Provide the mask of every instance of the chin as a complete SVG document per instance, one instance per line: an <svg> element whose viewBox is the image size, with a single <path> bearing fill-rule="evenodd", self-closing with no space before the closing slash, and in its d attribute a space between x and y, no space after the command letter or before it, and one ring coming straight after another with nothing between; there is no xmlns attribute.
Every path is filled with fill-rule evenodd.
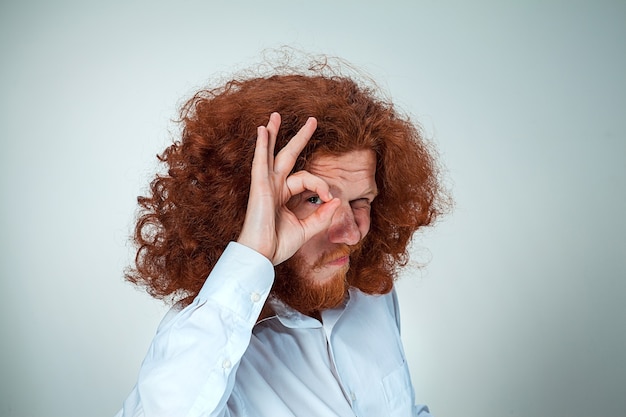
<svg viewBox="0 0 626 417"><path fill-rule="evenodd" d="M295 274L293 270L289 276L281 275L277 275L273 290L274 294L286 304L304 314L311 315L311 313L317 312L336 307L343 303L349 287L346 276L348 268L347 266L325 276L304 276L301 274Z"/></svg>
<svg viewBox="0 0 626 417"><path fill-rule="evenodd" d="M345 281L349 269L349 265L346 265L340 268L334 267L327 267L320 270L314 272L311 277L307 279L310 283L311 287L314 287L318 285L328 285L334 281Z"/></svg>

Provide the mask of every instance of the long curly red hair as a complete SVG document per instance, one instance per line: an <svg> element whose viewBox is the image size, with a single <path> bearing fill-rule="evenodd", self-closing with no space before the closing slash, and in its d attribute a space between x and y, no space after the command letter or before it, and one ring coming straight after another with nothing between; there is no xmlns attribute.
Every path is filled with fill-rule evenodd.
<svg viewBox="0 0 626 417"><path fill-rule="evenodd" d="M382 98L376 88L357 82L351 77L317 71L316 74L291 73L229 80L223 87L198 91L181 109L182 136L158 157L167 167L167 173L156 176L151 183L149 195L138 197L140 211L133 239L138 247L134 267L126 271L126 279L145 288L155 298L190 300L197 294L228 242L236 240L240 232L245 214L250 182L250 168L255 146L257 126L266 124L271 112L279 112L283 118L275 149L281 149L306 121L309 116L317 117L318 128L297 161L294 171L305 169L312 156L338 154L359 149L372 149L377 157L376 180L379 192L371 207L371 228L356 259L352 259L347 282L365 292L382 294L391 290L399 267L404 266L408 259L407 245L416 230L433 222L447 208L447 199L441 185L434 151L409 118L401 115L388 100Z"/></svg>

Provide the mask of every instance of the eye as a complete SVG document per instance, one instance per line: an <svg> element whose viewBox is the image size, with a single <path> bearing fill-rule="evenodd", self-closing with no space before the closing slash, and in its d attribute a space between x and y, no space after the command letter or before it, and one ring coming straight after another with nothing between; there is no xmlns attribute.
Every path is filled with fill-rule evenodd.
<svg viewBox="0 0 626 417"><path fill-rule="evenodd" d="M308 197L306 201L310 203L315 205L319 205L323 204L323 202L319 196L313 195L315 196Z"/></svg>
<svg viewBox="0 0 626 417"><path fill-rule="evenodd" d="M365 198L361 198L350 202L352 208L355 209L366 208L370 208L371 204L369 200Z"/></svg>

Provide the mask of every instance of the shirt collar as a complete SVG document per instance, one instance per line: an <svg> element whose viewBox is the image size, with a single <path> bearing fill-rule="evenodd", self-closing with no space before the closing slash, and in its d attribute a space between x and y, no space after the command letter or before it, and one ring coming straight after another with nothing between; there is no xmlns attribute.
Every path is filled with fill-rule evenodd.
<svg viewBox="0 0 626 417"><path fill-rule="evenodd" d="M275 316L285 327L292 328L319 328L323 326L319 320L301 313L294 309L272 294L268 299L267 302L273 311ZM354 289L350 288L343 303L339 306L322 312L322 317L324 321L324 328L328 322L332 328L343 313L350 301L350 298L354 296Z"/></svg>

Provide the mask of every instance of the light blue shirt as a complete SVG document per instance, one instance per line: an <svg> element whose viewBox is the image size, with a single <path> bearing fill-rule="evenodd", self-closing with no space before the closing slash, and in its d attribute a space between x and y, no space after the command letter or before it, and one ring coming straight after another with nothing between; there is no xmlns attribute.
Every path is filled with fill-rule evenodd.
<svg viewBox="0 0 626 417"><path fill-rule="evenodd" d="M273 298L268 300L276 315L257 322L261 310L268 297L274 278L274 269L266 258L242 245L231 242L214 268L196 299L183 310L172 309L162 321L139 372L138 382L116 417L235 416L275 417L290 416L373 416L430 416L427 407L415 405L413 389L400 337L398 307L395 292L380 296L370 296L351 288L344 306L322 312L322 321L301 314Z"/></svg>

